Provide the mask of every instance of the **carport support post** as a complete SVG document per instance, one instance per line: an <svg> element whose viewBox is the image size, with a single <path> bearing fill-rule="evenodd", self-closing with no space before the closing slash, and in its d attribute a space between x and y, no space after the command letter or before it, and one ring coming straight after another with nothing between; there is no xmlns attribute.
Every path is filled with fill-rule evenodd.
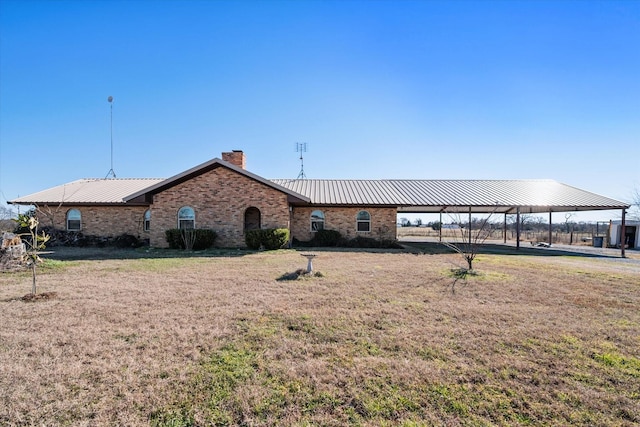
<svg viewBox="0 0 640 427"><path fill-rule="evenodd" d="M552 244L552 211L550 211L549 214L549 218L548 237L548 241L550 247Z"/></svg>
<svg viewBox="0 0 640 427"><path fill-rule="evenodd" d="M472 225L472 220L471 205L469 208L469 213L468 218L469 216L469 221L468 240L469 248L471 248L472 240L472 232L471 227L472 229L471 223Z"/></svg>
<svg viewBox="0 0 640 427"><path fill-rule="evenodd" d="M621 244L621 256L622 258L626 258L625 250L626 236L625 224L626 210L624 207L622 210L620 237L619 237Z"/></svg>
<svg viewBox="0 0 640 427"><path fill-rule="evenodd" d="M516 213L516 249L519 250L520 248L520 207L518 207Z"/></svg>
<svg viewBox="0 0 640 427"><path fill-rule="evenodd" d="M439 229L439 242L442 242L442 225L443 227L442 218L442 211L440 211L439 216L439 220L440 224Z"/></svg>
<svg viewBox="0 0 640 427"><path fill-rule="evenodd" d="M503 232L503 243L505 243L506 245L507 237L507 213L506 211L504 215Z"/></svg>

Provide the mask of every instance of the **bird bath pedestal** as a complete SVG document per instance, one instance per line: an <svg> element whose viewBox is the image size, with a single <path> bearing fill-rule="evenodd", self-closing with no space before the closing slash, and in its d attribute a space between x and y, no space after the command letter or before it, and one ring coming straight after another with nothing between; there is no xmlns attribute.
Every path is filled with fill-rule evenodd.
<svg viewBox="0 0 640 427"><path fill-rule="evenodd" d="M318 255L314 254L310 254L306 253L308 254L302 254L300 255L308 259L307 272L307 274L311 274L313 270L313 267L312 260Z"/></svg>

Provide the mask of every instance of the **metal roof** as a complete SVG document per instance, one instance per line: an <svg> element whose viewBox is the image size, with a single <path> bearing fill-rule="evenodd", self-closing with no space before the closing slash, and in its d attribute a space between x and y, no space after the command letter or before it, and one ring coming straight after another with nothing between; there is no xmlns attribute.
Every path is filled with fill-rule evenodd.
<svg viewBox="0 0 640 427"><path fill-rule="evenodd" d="M314 205L327 205L397 206L399 212L414 212L419 213L449 211L496 212L513 212L520 207L521 212L536 213L555 211L601 210L629 208L628 204L551 180L322 180L300 179L273 179L277 184L308 197Z"/></svg>
<svg viewBox="0 0 640 427"><path fill-rule="evenodd" d="M143 195L145 196L159 192L185 181L214 168L222 166L230 169L249 178L253 179L290 196L290 201L308 203L309 199L288 189L223 160L215 158L169 178L147 179L143 178L135 179L82 179L58 186L9 201L9 203L26 205L65 204L89 205L98 204L145 204ZM147 205L151 199L147 198Z"/></svg>
<svg viewBox="0 0 640 427"><path fill-rule="evenodd" d="M127 201L143 196L160 192L187 180L211 170L221 166L229 169L247 177L284 193L292 197L299 202L309 202L310 200L298 193L292 191L288 188L281 186L274 182L261 177L231 163L217 158L208 161L187 170L171 177L163 180L140 190L125 197L125 201Z"/></svg>
<svg viewBox="0 0 640 427"><path fill-rule="evenodd" d="M522 213L531 213L618 209L629 208L628 204L551 180L359 180L265 179L225 161L216 158L167 179L81 179L13 200L9 203L26 205L35 204L127 204L144 203L143 196L159 192L212 168L223 166L289 195L291 203L327 206L382 206L397 207L399 212L406 213L410 212L423 213L449 211L513 213L519 208Z"/></svg>
<svg viewBox="0 0 640 427"><path fill-rule="evenodd" d="M9 202L13 204L58 204L62 203L67 204L124 204L126 196L163 181L163 179L146 179L148 178L124 179L115 178L113 179L82 179L78 180L15 199Z"/></svg>

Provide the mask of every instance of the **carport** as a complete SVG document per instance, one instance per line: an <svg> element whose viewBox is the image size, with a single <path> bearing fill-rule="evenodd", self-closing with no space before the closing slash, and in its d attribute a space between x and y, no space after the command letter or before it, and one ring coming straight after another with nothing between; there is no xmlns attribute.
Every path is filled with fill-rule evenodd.
<svg viewBox="0 0 640 427"><path fill-rule="evenodd" d="M398 213L432 213L485 214L515 214L517 218L517 245L519 249L520 227L520 215L549 213L549 242L551 242L551 213L605 210L621 210L623 225L629 204L590 192L552 180L402 180L394 179L372 180L358 180L283 179L271 181L308 198L314 206L375 206L394 207ZM625 247L621 244L621 255L625 258Z"/></svg>
<svg viewBox="0 0 640 427"><path fill-rule="evenodd" d="M445 213L468 214L470 225L472 214L504 214L505 228L507 215L516 214L516 248L520 249L520 214L549 214L549 245L552 240L552 214L559 212L593 211L600 210L620 210L622 232L624 236L626 211L631 206L619 201L551 180L426 180L412 181L397 181L398 188L405 195L411 199L412 203L398 206L398 213ZM625 257L625 245L620 243L621 257ZM471 229L468 236L471 240Z"/></svg>

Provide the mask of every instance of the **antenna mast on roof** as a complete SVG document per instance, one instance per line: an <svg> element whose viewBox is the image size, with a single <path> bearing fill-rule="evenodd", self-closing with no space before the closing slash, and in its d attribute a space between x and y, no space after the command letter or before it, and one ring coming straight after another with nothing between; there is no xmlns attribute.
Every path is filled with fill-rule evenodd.
<svg viewBox="0 0 640 427"><path fill-rule="evenodd" d="M104 179L111 177L110 176L113 178L117 178L115 172L113 168L113 106L112 101L113 103L113 97L109 96L107 99L110 105L110 129L111 151L111 164L110 162L111 168Z"/></svg>
<svg viewBox="0 0 640 427"><path fill-rule="evenodd" d="M304 170L303 157L303 153L307 152L307 142L303 143L297 142L296 145L296 152L299 152L300 154L301 168L299 173L297 177L297 179L305 179L306 177Z"/></svg>

